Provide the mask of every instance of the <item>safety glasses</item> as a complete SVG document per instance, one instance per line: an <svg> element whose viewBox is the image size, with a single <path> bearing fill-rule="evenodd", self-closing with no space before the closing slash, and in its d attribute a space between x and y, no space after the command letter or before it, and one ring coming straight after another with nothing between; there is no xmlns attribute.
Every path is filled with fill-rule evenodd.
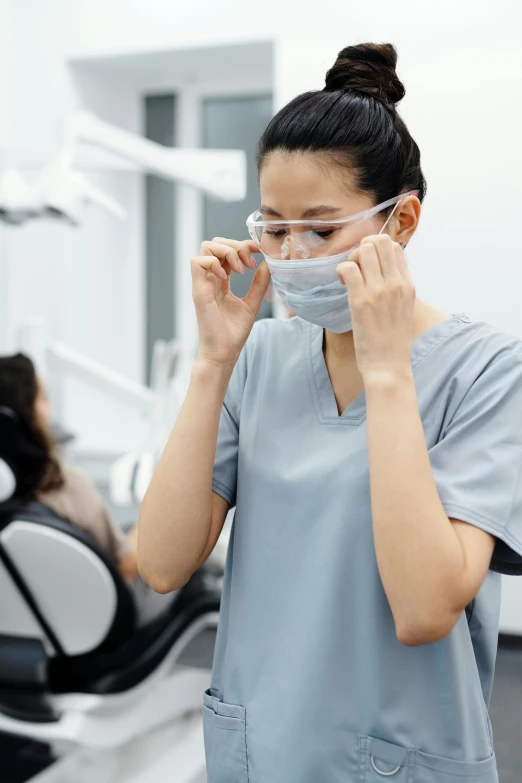
<svg viewBox="0 0 522 783"><path fill-rule="evenodd" d="M263 254L274 260L294 260L325 257L344 252L358 244L364 237L376 232L374 217L379 213L410 195L419 195L416 189L390 199L369 209L345 218L328 221L318 220L263 220L261 211L257 210L250 215L246 222L251 238Z"/></svg>

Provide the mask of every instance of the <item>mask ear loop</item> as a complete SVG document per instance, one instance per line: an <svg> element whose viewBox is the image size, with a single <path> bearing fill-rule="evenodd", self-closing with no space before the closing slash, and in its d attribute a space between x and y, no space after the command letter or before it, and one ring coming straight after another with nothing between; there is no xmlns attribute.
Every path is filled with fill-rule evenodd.
<svg viewBox="0 0 522 783"><path fill-rule="evenodd" d="M393 209L382 228L379 232L379 234L383 233L383 232L391 218L392 218L395 211L400 203L400 201L395 204L395 205ZM406 247L406 243L401 243L401 248L404 250Z"/></svg>

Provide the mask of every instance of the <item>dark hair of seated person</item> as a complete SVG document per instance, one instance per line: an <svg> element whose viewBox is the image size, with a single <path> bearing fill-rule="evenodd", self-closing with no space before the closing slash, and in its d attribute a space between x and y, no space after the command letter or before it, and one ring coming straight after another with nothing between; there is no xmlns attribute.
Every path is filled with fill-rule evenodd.
<svg viewBox="0 0 522 783"><path fill-rule="evenodd" d="M44 395L45 391L38 378L33 361L19 352L17 355L0 357L0 406L12 410L18 418L27 442L36 452L40 452L41 458L32 462L34 468L18 478L17 495L35 498L38 492L44 492L60 488L65 483L59 462L55 454L55 446L50 433L44 425L38 421L37 404L40 395Z"/></svg>

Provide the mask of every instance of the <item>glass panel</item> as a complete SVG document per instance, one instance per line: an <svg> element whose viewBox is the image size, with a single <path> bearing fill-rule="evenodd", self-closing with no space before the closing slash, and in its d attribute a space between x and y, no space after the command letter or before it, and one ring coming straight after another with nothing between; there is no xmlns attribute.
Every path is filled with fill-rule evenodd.
<svg viewBox="0 0 522 783"><path fill-rule="evenodd" d="M203 146L209 148L221 148L244 149L247 156L247 195L245 201L228 203L205 198L203 231L204 239L211 239L215 236L221 236L237 239L247 239L248 235L245 223L246 217L259 206L259 192L255 159L256 143L272 116L272 96L253 96L236 98L209 98L203 102ZM234 294L241 297L245 295L250 287L253 271L246 268L245 275L232 274L231 287ZM272 306L270 302L264 301L258 317L270 317L272 313Z"/></svg>
<svg viewBox="0 0 522 783"><path fill-rule="evenodd" d="M175 183L153 175L146 175L145 195L146 207L146 260L147 376L150 380L150 375L153 345L157 339L170 339L174 336L175 320L174 316L175 286ZM145 97L145 136L149 139L167 146L175 146L175 95L160 95Z"/></svg>

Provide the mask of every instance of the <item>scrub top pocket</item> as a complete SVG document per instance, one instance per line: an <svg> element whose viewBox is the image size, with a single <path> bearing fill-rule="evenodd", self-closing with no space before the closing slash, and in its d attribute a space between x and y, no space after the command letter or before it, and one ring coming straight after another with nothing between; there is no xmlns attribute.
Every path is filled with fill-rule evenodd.
<svg viewBox="0 0 522 783"><path fill-rule="evenodd" d="M498 783L498 777L495 754L493 753L485 760L474 762L458 761L417 751L415 755L415 772L414 783Z"/></svg>
<svg viewBox="0 0 522 783"><path fill-rule="evenodd" d="M498 783L496 761L494 753L484 760L475 762L464 762L433 755L407 748L369 736L360 736L359 741L359 770L357 783L383 783L388 780L392 783Z"/></svg>
<svg viewBox="0 0 522 783"><path fill-rule="evenodd" d="M359 769L357 783L384 783L387 779L393 783L414 783L413 776L413 768L411 763L413 751L398 745L370 736L360 736L359 741Z"/></svg>
<svg viewBox="0 0 522 783"><path fill-rule="evenodd" d="M203 714L203 724L208 783L248 783L248 772L246 742L246 719L245 708L240 706L227 704L217 698L213 691L209 689L204 693Z"/></svg>

